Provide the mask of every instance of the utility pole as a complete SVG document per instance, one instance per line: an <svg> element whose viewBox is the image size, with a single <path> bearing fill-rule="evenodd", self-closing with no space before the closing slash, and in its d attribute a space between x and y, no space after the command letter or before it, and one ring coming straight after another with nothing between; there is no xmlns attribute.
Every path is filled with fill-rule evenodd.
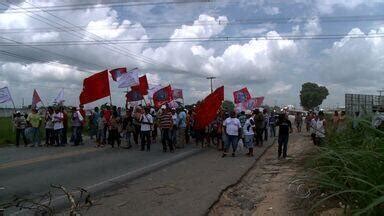
<svg viewBox="0 0 384 216"><path fill-rule="evenodd" d="M216 77L215 77L211 76L213 77L209 77L205 78L210 80L210 82L211 94L213 91L213 79L216 79Z"/></svg>

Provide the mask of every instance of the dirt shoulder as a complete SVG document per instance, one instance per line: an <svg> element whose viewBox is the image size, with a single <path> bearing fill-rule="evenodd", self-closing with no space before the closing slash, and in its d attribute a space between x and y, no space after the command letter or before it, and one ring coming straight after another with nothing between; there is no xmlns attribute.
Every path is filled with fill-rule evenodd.
<svg viewBox="0 0 384 216"><path fill-rule="evenodd" d="M303 172L305 158L309 156L315 148L311 142L308 134L304 133L295 133L290 136L290 140L288 146L288 159L282 160L277 160L277 151L278 145L276 143L265 153L248 173L234 186L227 189L222 195L219 200L210 210L209 215L294 215L307 215L306 211L308 207L305 200L305 191L300 191L300 183L294 181L295 177Z"/></svg>

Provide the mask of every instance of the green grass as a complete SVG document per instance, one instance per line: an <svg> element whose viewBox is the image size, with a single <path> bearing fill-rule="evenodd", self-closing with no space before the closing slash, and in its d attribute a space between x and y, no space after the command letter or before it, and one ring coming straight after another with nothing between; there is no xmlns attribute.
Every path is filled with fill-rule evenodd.
<svg viewBox="0 0 384 216"><path fill-rule="evenodd" d="M365 119L359 119L358 127L353 129L351 120L344 130L336 132L329 129L325 145L319 149L318 154L312 158L309 162L308 172L310 177L304 177L304 180L319 191L325 195L322 197L318 196L314 198L315 203L311 210L315 210L325 203L337 203L341 202L345 207L345 211L355 215L384 215L384 131L379 130L371 127L370 122Z"/></svg>
<svg viewBox="0 0 384 216"><path fill-rule="evenodd" d="M0 146L3 145L8 144L15 143L15 131L14 133L12 122L10 117L0 117Z"/></svg>

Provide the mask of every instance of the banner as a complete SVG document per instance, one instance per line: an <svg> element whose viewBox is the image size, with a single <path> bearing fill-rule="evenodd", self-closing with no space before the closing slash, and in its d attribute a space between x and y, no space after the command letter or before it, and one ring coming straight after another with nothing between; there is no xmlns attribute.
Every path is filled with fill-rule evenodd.
<svg viewBox="0 0 384 216"><path fill-rule="evenodd" d="M148 91L148 99L153 99L153 97L154 93L163 88L163 86L159 85L150 85Z"/></svg>
<svg viewBox="0 0 384 216"><path fill-rule="evenodd" d="M82 105L92 102L105 97L110 96L110 88L109 84L108 71L106 70L101 72L100 72L93 75L89 77L84 79L83 84L83 89L79 97L80 103Z"/></svg>
<svg viewBox="0 0 384 216"><path fill-rule="evenodd" d="M155 92L153 96L153 99L155 107L159 108L160 107L164 104L173 100L172 94L172 90L170 85L168 85L168 86L161 89Z"/></svg>
<svg viewBox="0 0 384 216"><path fill-rule="evenodd" d="M13 99L12 98L9 90L8 87L2 87L4 88L0 88L0 103L4 103L9 101L13 101Z"/></svg>
<svg viewBox="0 0 384 216"><path fill-rule="evenodd" d="M139 85L139 82L138 69L133 69L135 70L131 70L131 71L121 75L117 82L118 82L118 88L125 88L137 85Z"/></svg>
<svg viewBox="0 0 384 216"><path fill-rule="evenodd" d="M213 93L212 93L205 98L196 108L195 110L196 114L195 120L195 124L194 128L197 129L203 129L208 125L215 119L224 99L224 86L217 88Z"/></svg>
<svg viewBox="0 0 384 216"><path fill-rule="evenodd" d="M114 69L109 71L109 72L111 75L113 80L116 81L124 74L128 72L127 71L126 68L118 68Z"/></svg>
<svg viewBox="0 0 384 216"><path fill-rule="evenodd" d="M244 102L252 98L251 97L251 96L247 88L246 87L237 91L233 92L234 100L234 102L235 104Z"/></svg>
<svg viewBox="0 0 384 216"><path fill-rule="evenodd" d="M56 97L53 102L53 104L63 104L61 103L65 102L64 97L64 89L61 89L59 93Z"/></svg>
<svg viewBox="0 0 384 216"><path fill-rule="evenodd" d="M147 95L148 93L148 88L149 88L147 79L146 75L139 77L139 85L133 86L131 86L131 90L135 90L140 92L143 95Z"/></svg>
<svg viewBox="0 0 384 216"><path fill-rule="evenodd" d="M136 90L132 90L128 92L127 91L126 98L127 102L139 101L144 99L142 94L138 91Z"/></svg>
<svg viewBox="0 0 384 216"><path fill-rule="evenodd" d="M264 98L265 97L255 97L257 98L252 98L242 103L236 104L236 110L241 111L249 110L253 110L258 108L263 104Z"/></svg>
<svg viewBox="0 0 384 216"><path fill-rule="evenodd" d="M182 89L175 89L171 90L173 91L173 99L183 99L183 93Z"/></svg>

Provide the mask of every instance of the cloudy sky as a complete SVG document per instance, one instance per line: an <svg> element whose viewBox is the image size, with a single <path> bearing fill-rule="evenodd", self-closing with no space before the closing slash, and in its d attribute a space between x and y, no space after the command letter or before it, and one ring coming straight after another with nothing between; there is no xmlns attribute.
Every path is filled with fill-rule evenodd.
<svg viewBox="0 0 384 216"><path fill-rule="evenodd" d="M326 86L331 93L323 105L330 106L344 105L344 93L376 94L378 89L384 89L384 1L372 0L270 0L152 1L121 1L30 0L26 1L7 1L13 4L0 2L0 87L8 86L18 107L24 98L26 104L30 104L33 89L37 89L45 104L50 104L61 88L64 88L66 103L70 105L78 105L78 96L82 87L82 80L93 73L118 67L140 68L142 74L146 73L151 84L170 84L175 88L183 88L186 103L192 103L206 96L211 90L206 76L215 76L214 87L224 85L227 99L232 99L232 92L246 86L253 96L265 96L265 103L271 105L293 104L299 105L299 93L302 83L310 81ZM111 81L113 104L124 105L124 89L118 89L117 84ZM94 104L99 104L109 100L105 99Z"/></svg>

